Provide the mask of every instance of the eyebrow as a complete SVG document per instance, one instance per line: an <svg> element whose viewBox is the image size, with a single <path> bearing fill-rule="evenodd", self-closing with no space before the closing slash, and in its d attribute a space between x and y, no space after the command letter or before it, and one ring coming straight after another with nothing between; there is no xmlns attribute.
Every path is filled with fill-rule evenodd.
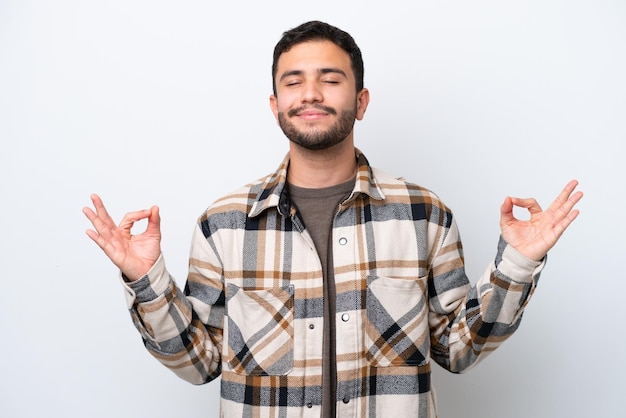
<svg viewBox="0 0 626 418"><path fill-rule="evenodd" d="M347 78L347 74L342 70L339 68L329 67L331 68L321 68L316 71L320 74L325 74L334 73L342 75L345 78ZM287 77L292 76L298 76L303 74L303 70L292 70L286 72L282 74L279 81L281 81Z"/></svg>

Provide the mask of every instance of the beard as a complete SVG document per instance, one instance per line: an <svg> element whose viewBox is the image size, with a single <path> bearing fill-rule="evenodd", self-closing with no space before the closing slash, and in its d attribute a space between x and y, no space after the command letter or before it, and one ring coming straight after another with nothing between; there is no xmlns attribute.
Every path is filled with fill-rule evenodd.
<svg viewBox="0 0 626 418"><path fill-rule="evenodd" d="M325 129L310 127L307 131L300 130L292 123L291 118L297 115L304 107L292 109L285 114L284 112L278 112L278 119L279 125L283 132L290 141L308 150L324 150L340 143L349 135L353 128L356 118L357 106L356 103L353 109L345 109L339 112L337 120L329 127ZM309 108L314 108L322 110L331 115L337 115L338 112L333 108L317 104L306 107Z"/></svg>

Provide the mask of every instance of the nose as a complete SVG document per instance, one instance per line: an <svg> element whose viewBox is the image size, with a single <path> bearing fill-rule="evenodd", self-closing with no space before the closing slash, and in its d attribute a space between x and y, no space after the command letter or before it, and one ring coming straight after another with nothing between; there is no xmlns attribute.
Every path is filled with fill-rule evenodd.
<svg viewBox="0 0 626 418"><path fill-rule="evenodd" d="M320 88L317 83L313 82L308 82L305 86L302 92L302 103L318 103L323 101L323 96Z"/></svg>

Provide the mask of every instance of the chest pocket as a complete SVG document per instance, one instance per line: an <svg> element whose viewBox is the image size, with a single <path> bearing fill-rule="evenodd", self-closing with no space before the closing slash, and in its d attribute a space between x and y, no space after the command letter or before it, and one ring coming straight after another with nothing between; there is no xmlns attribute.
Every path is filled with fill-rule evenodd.
<svg viewBox="0 0 626 418"><path fill-rule="evenodd" d="M364 339L367 360L375 367L400 366L419 366L427 363L427 355L429 348L428 310L426 302L426 292L421 285L425 281L417 280L395 279L386 277L370 276L366 279L368 283L366 294L366 313Z"/></svg>
<svg viewBox="0 0 626 418"><path fill-rule="evenodd" d="M293 286L286 286L282 288L259 289L249 290L230 284L226 288L227 338L227 361L230 367L234 372L245 375L266 376L286 375L293 368L293 324L294 290Z"/></svg>

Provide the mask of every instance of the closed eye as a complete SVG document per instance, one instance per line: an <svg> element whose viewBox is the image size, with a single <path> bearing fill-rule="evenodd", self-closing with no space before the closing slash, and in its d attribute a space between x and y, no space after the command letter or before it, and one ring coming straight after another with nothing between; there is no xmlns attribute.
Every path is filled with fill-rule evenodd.
<svg viewBox="0 0 626 418"><path fill-rule="evenodd" d="M301 81L299 80L288 80L288 81L284 83L284 85L289 87L290 86L295 86L301 84Z"/></svg>

